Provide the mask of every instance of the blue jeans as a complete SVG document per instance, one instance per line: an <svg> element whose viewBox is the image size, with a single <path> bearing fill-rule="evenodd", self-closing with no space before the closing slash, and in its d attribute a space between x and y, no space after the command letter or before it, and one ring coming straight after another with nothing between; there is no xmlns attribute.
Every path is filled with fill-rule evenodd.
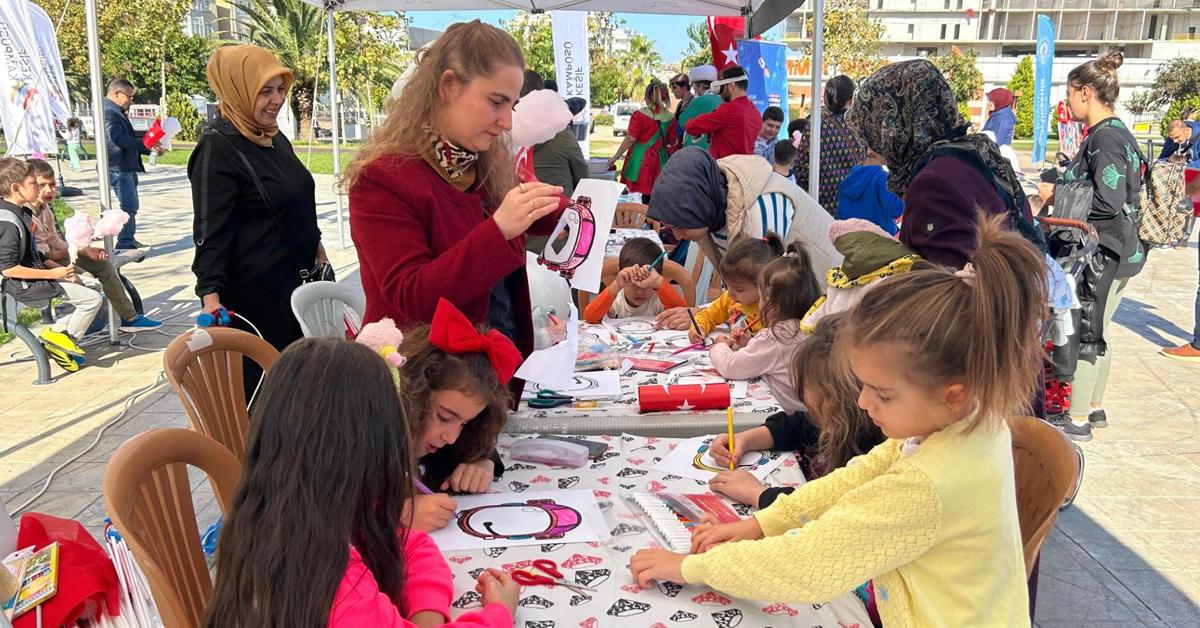
<svg viewBox="0 0 1200 628"><path fill-rule="evenodd" d="M136 217L139 207L139 202L137 190L138 184L138 177L136 172L110 172L110 182L119 204L120 209L126 212L129 217L117 238L117 246L123 248L131 248L135 246Z"/></svg>

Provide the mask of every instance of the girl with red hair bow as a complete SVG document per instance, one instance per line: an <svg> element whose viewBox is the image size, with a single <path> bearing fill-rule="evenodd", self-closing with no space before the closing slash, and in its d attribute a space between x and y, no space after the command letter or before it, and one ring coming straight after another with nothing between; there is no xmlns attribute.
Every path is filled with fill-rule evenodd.
<svg viewBox="0 0 1200 628"><path fill-rule="evenodd" d="M478 493L485 491L494 478L503 474L503 466L494 447L506 420L512 396L507 386L522 361L521 354L510 340L498 331L474 325L446 299L440 299L431 323L405 332L399 350L405 359L399 367L402 394L409 423L408 429L418 460L420 481L432 490ZM448 495L419 495L414 500L412 528L428 531L444 527L453 517L457 505Z"/></svg>

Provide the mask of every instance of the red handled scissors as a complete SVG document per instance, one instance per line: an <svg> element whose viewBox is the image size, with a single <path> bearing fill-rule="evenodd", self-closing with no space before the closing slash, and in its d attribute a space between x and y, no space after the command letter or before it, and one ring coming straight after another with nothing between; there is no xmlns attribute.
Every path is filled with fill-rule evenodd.
<svg viewBox="0 0 1200 628"><path fill-rule="evenodd" d="M587 591L596 592L596 589L563 580L563 576L556 563L547 559L533 560L533 568L546 574L545 576L536 574L531 571L521 570L516 571L511 575L517 583L524 585L546 585L552 587L560 585L573 591L577 594L582 594L581 591Z"/></svg>

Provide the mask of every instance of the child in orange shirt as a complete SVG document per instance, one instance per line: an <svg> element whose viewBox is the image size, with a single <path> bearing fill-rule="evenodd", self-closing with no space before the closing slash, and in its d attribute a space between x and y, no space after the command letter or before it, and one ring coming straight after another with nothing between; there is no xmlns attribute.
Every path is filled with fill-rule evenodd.
<svg viewBox="0 0 1200 628"><path fill-rule="evenodd" d="M639 237L628 240L623 246L618 259L619 271L615 280L592 301L584 311L584 321L594 324L600 323L606 315L613 319L640 316L655 316L666 309L688 306L680 293L662 277L663 261L661 257L662 249L650 239Z"/></svg>

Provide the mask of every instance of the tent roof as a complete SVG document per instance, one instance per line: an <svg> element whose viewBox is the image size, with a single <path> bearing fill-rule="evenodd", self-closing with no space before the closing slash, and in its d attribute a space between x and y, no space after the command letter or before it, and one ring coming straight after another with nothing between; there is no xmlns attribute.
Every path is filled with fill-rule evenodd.
<svg viewBox="0 0 1200 628"><path fill-rule="evenodd" d="M764 4L776 4L778 0L301 0L307 3L326 9L331 8L336 11L459 11L505 10L521 10L540 12L556 10L601 11L628 13L729 16L750 15Z"/></svg>

